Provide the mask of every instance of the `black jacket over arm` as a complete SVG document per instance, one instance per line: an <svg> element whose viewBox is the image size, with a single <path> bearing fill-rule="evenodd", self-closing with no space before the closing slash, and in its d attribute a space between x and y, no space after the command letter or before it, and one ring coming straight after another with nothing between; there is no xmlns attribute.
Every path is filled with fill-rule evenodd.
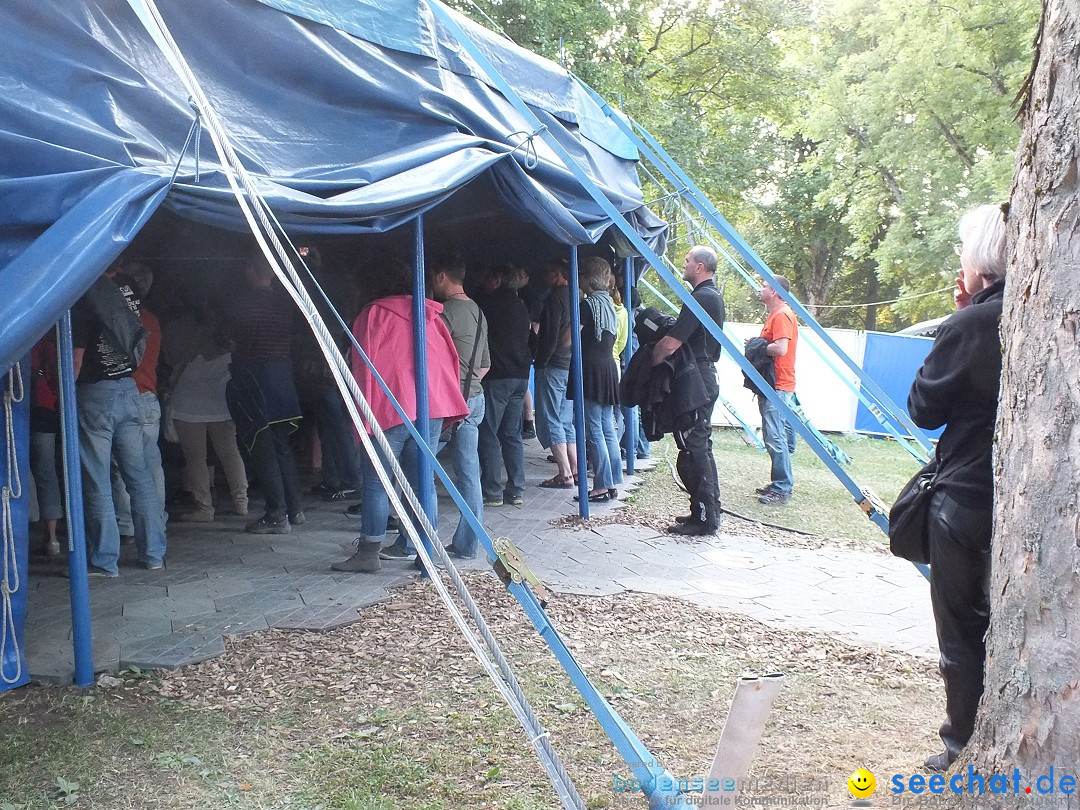
<svg viewBox="0 0 1080 810"><path fill-rule="evenodd" d="M992 453L1002 362L999 327L1005 281L1000 281L974 295L970 306L955 313L940 326L933 347L917 373L908 398L908 412L919 427L931 430L946 425L938 445L939 470L936 487L966 507L991 509L993 504L993 476Z"/></svg>

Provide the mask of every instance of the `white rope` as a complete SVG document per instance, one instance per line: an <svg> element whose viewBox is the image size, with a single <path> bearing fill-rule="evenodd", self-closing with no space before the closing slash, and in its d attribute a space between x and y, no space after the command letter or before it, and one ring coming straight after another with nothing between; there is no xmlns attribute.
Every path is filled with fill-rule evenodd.
<svg viewBox="0 0 1080 810"><path fill-rule="evenodd" d="M13 404L22 402L25 397L21 365L17 361L9 371L3 401L5 424L5 451L7 479L0 493L0 529L2 549L0 553L0 565L4 566L0 580L0 679L7 684L17 683L22 677L22 659L20 651L15 647L15 675L9 677L3 666L9 645L16 646L16 631L12 595L18 592L21 586L17 560L11 501L22 497L22 485L19 469L15 434L13 422Z"/></svg>
<svg viewBox="0 0 1080 810"><path fill-rule="evenodd" d="M270 222L271 213L255 187L254 181L239 159L214 109L172 37L153 0L139 0L152 17L158 34L169 49L182 80L202 112L226 177L257 242L275 274L308 321L327 360L363 446L401 524L431 576L431 580L466 641L535 746L550 779L565 807L584 809L584 803L550 745L545 732L529 706L518 682L438 538L437 531L426 515L395 457L372 411L335 344ZM371 430L406 498L426 535L434 539L433 546L485 640L486 652L448 591L395 490L387 471L376 452L367 428Z"/></svg>

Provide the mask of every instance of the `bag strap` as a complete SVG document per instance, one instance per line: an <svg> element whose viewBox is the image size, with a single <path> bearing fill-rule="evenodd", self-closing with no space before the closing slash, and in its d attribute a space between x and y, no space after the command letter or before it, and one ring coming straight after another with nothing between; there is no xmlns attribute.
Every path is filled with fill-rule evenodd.
<svg viewBox="0 0 1080 810"><path fill-rule="evenodd" d="M467 374L462 386L462 394L466 401L469 399L468 392L471 386L472 379L474 375L474 366L480 338L481 334L481 325L484 316L478 304L477 305L477 322L476 331L474 335L474 344L468 366Z"/></svg>

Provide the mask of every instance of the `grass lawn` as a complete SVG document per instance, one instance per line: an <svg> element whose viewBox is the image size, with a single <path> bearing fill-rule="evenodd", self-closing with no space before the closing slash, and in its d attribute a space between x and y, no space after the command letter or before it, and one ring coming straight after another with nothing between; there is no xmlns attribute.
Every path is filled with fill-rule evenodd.
<svg viewBox="0 0 1080 810"><path fill-rule="evenodd" d="M326 633L267 631L228 642L226 656L172 673L125 673L90 690L35 686L0 695L0 810L71 807L116 810L247 808L262 810L358 810L491 808L537 810L559 806L526 738L450 623L429 582L415 584L393 594L393 602L361 611L361 623ZM693 779L707 772L739 674L779 671L787 675L752 767L760 798L793 792L769 788L788 776L827 782L822 793L803 790L801 806L849 807L846 776L864 765L879 775L914 772L935 746L942 699L933 661L860 646L819 633L782 629L668 598L628 593L610 597L558 596L550 606L551 616L596 685L674 776ZM516 605L490 574L472 573L467 579L589 808L646 807L644 800L612 790L613 775L630 776L617 753ZM884 537L801 441L795 460L796 495L787 506L758 505L752 491L768 479L768 458L728 429L714 434L724 504L736 512L849 543L882 545ZM892 442L841 438L837 441L855 460L851 474L889 502L918 465ZM629 517L660 522L686 507L665 463L661 463L634 497ZM653 457L675 461L674 445L656 442ZM749 525L728 517L726 532Z"/></svg>
<svg viewBox="0 0 1080 810"><path fill-rule="evenodd" d="M359 810L488 808L538 810L560 806L518 725L449 623L429 583L417 583L395 594L393 603L363 610L361 623L326 633L268 631L231 642L224 657L168 674L127 673L90 691L33 686L0 696L0 807L202 810L206 808L279 808L283 810ZM739 674L783 671L786 682L775 704L751 772L758 796L803 794L805 806L847 807L846 776L863 765L880 774L913 771L932 747L941 700L930 660L850 645L824 635L768 627L746 617L703 609L669 598L624 593L613 597L559 596L550 612L595 684L674 776L694 780L707 772ZM503 588L489 575L475 572L467 577L588 808L647 807L642 798L613 791L613 776L632 776L580 698Z"/></svg>
<svg viewBox="0 0 1080 810"><path fill-rule="evenodd" d="M724 508L748 517L828 538L844 538L887 546L887 539L881 530L865 516L850 494L811 449L799 438L793 461L794 492L790 502L782 505L761 505L753 489L768 483L770 479L770 462L768 454L745 441L745 435L741 429L718 429L712 434ZM830 436L854 461L846 469L858 485L870 488L889 506L902 487L921 466L897 442L850 436ZM686 499L674 482L668 464L674 465L678 451L672 440L666 439L652 445L652 457L661 463L660 474L653 473L633 500L636 509L651 513L676 514L686 512ZM730 518L725 530L738 533L739 522Z"/></svg>

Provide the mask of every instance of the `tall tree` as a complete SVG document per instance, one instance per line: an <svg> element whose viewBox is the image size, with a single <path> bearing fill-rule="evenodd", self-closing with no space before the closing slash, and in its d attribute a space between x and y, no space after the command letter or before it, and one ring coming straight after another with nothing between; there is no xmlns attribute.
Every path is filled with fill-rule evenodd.
<svg viewBox="0 0 1080 810"><path fill-rule="evenodd" d="M817 197L814 212L837 209L851 236L840 271L854 273L868 261L875 263L883 291L914 295L949 286L958 267L953 251L957 213L972 204L1003 199L1008 188L1013 150L1018 134L1009 105L1027 66L1027 46L1037 18L1036 0L976 0L958 5L932 0L841 0L820 13L808 35L791 37L791 55L805 71L807 89L803 96L803 113L794 119L799 131L818 146L801 171L819 170L828 181ZM912 298L882 312L882 318L910 321L945 313L952 298L945 292L935 297Z"/></svg>
<svg viewBox="0 0 1080 810"><path fill-rule="evenodd" d="M996 458L996 505L991 584L992 609L987 648L986 687L975 734L961 764L971 764L984 773L1011 773L1017 766L1028 780L1050 772L1076 774L1080 737L1080 513L1080 294L1080 14L1075 0L1044 0L1036 54L1021 111L1023 132L1017 155L1008 225L1014 253L1009 269L1002 326L1004 357ZM980 808L1015 807L1015 797L983 795Z"/></svg>

